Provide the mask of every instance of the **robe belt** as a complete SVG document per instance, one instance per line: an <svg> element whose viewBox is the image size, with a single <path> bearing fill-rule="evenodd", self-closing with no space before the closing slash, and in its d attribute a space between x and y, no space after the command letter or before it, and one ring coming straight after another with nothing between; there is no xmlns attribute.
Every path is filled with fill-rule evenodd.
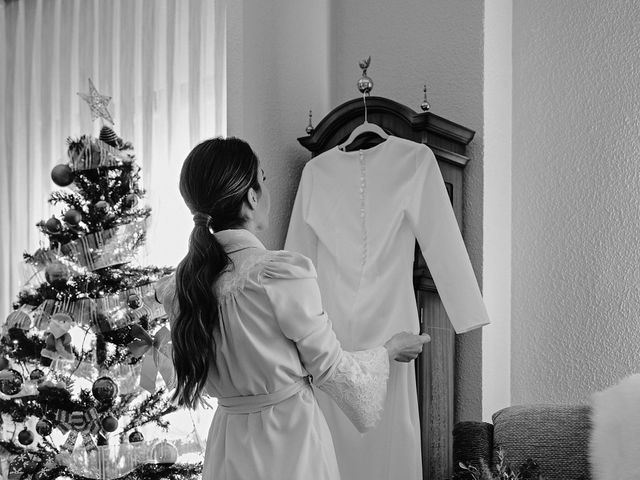
<svg viewBox="0 0 640 480"><path fill-rule="evenodd" d="M248 395L232 397L218 398L218 408L226 413L233 414L241 414L256 413L286 400L305 388L310 387L310 382L309 377L304 377L294 383L274 392L266 394Z"/></svg>

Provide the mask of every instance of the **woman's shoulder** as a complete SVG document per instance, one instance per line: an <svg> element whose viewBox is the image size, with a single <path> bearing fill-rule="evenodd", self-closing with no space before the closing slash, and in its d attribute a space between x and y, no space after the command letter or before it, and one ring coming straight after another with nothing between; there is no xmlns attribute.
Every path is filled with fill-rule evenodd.
<svg viewBox="0 0 640 480"><path fill-rule="evenodd" d="M311 260L307 257L299 253L285 250L270 251L263 265L262 273L265 278L270 279L295 279L316 278L317 276L315 268Z"/></svg>

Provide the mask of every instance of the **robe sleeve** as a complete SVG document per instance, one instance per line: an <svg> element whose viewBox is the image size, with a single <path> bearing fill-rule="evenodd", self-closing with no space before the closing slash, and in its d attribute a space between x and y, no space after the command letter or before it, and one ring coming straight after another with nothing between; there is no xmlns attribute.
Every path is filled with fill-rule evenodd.
<svg viewBox="0 0 640 480"><path fill-rule="evenodd" d="M312 261L316 266L317 262L317 236L306 220L308 216L313 183L312 170L308 164L303 170L291 215L285 243L285 250L288 250L301 253Z"/></svg>
<svg viewBox="0 0 640 480"><path fill-rule="evenodd" d="M488 324L489 319L467 251L439 168L433 152L426 146L421 146L417 152L415 174L406 209L407 218L420 246L423 255L434 280L440 297L453 327L457 333L463 333Z"/></svg>
<svg viewBox="0 0 640 480"><path fill-rule="evenodd" d="M303 365L312 377L315 386L329 394L359 431L364 432L378 424L385 404L389 369L388 353L384 346L357 352L347 352L342 350L326 314L323 310L314 267L309 259L297 253L283 252L265 266L262 282L278 323L284 335L295 343Z"/></svg>

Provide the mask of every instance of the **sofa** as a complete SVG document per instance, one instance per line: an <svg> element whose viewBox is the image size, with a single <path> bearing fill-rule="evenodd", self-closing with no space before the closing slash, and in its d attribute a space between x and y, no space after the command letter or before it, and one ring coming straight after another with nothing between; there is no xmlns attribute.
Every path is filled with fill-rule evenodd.
<svg viewBox="0 0 640 480"><path fill-rule="evenodd" d="M502 409L492 416L492 423L467 421L456 423L453 432L453 450L454 478L464 479L472 477L459 468L459 462L480 468L481 458L487 465L494 466L497 460L497 452L500 447L506 456L506 462L513 468L519 468L530 458L538 465L540 474L547 480L590 480L588 451L591 426L590 417L590 407L586 405L518 405Z"/></svg>

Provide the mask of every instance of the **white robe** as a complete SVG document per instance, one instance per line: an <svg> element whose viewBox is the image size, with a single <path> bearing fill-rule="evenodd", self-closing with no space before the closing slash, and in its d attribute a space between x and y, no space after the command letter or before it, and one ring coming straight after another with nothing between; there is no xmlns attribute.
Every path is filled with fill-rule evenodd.
<svg viewBox="0 0 640 480"><path fill-rule="evenodd" d="M218 406L209 431L202 474L203 480L295 479L316 480L340 480L331 435L308 382L310 376L314 386L330 395L359 430L365 431L379 422L385 399L389 366L387 350L382 346L353 354L342 350L321 303L315 270L310 260L297 253L267 251L255 236L246 230L225 230L215 234L233 262L216 283L220 317L219 328L214 330L215 363L210 370L206 388L207 393L218 398ZM179 312L175 294L175 277L171 276L157 290L172 323Z"/></svg>
<svg viewBox="0 0 640 480"><path fill-rule="evenodd" d="M339 340L345 350L358 351L382 344L398 331L418 332L419 325L412 279L415 240L417 239L448 315L457 333L465 332L489 323L487 312L435 157L427 146L390 135L386 141L367 150L344 152L335 147L309 161L303 171L290 222L285 249L302 253L313 261L316 266L323 302ZM392 362L389 380L387 402L381 425L362 436L322 392L318 392L318 400L331 429L342 477L351 480L389 479L422 480L419 420L414 365Z"/></svg>

